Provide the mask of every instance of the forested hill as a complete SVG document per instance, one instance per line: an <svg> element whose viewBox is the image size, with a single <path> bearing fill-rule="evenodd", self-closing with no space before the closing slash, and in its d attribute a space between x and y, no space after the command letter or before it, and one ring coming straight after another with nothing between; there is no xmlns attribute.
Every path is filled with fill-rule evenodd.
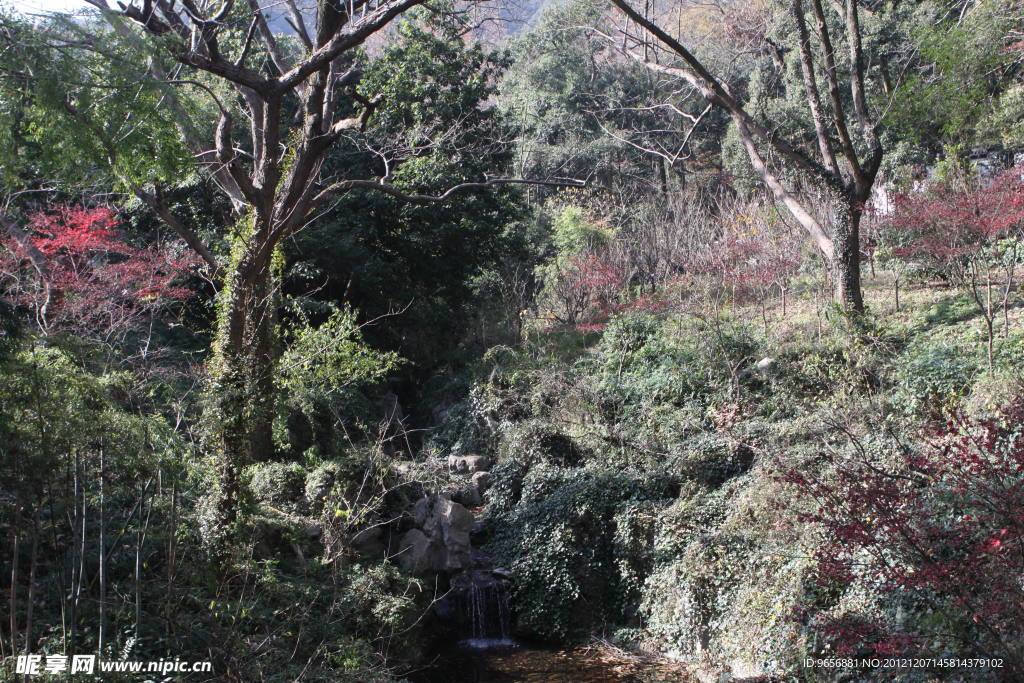
<svg viewBox="0 0 1024 683"><path fill-rule="evenodd" d="M105 680L385 682L791 680L1024 681L1024 298L1024 28L1019 0L875 0L440 2L417 0L89 0L86 13L33 18L0 6L0 600L0 680L57 680L91 671Z"/></svg>
<svg viewBox="0 0 1024 683"><path fill-rule="evenodd" d="M509 36L516 36L538 23L541 13L547 8L560 3L550 0L507 0L478 11L479 3L465 2L456 5L457 10L475 14L477 24L466 36L496 45ZM266 3L262 5L269 29L276 35L289 35L294 33L296 11L308 25L315 25L317 0L295 0L291 3L283 2ZM294 4L295 12L291 11Z"/></svg>

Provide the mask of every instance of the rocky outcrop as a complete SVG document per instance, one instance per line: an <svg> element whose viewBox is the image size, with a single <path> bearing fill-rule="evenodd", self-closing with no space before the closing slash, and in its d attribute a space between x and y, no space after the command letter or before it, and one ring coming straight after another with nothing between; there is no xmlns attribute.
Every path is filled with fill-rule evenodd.
<svg viewBox="0 0 1024 683"><path fill-rule="evenodd" d="M510 603L512 576L508 570L494 567L493 559L471 545L471 535L479 524L470 509L483 505L483 497L494 477L487 471L491 465L490 459L479 454L448 457L449 480L444 493L426 491L405 509L401 529L405 529L394 557L403 568L416 575L427 577L438 586L443 595L433 603L430 629L438 645L480 648L507 648L516 646L511 637L512 612ZM415 463L403 463L398 470L403 477L414 470Z"/></svg>
<svg viewBox="0 0 1024 683"><path fill-rule="evenodd" d="M404 568L416 574L459 571L472 565L470 537L474 522L473 514L462 505L445 496L426 496L415 502L410 514L414 527L406 532L401 539L398 560Z"/></svg>
<svg viewBox="0 0 1024 683"><path fill-rule="evenodd" d="M492 476L488 471L492 463L487 456L477 455L466 455L456 456L448 456L448 465L453 485L451 492L454 500L470 508L475 508L484 505L484 494L491 484Z"/></svg>
<svg viewBox="0 0 1024 683"><path fill-rule="evenodd" d="M487 456L477 455L466 455L462 456L449 456L448 460L449 468L452 472L459 474L472 474L489 470L491 465L490 460Z"/></svg>

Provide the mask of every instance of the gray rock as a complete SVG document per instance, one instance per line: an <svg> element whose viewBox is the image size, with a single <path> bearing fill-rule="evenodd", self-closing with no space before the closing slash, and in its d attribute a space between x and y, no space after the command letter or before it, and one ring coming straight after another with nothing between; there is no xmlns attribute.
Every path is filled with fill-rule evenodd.
<svg viewBox="0 0 1024 683"><path fill-rule="evenodd" d="M471 548L470 552L472 565L473 569L487 569L493 566L494 562L493 558L489 555L475 548Z"/></svg>
<svg viewBox="0 0 1024 683"><path fill-rule="evenodd" d="M412 529L405 534L401 540L398 558L400 565L405 569L415 574L421 574L433 570L442 563L443 551L435 541L418 529Z"/></svg>
<svg viewBox="0 0 1024 683"><path fill-rule="evenodd" d="M756 369L761 373L769 373L775 368L776 362L773 358L765 357L760 360L756 365Z"/></svg>
<svg viewBox="0 0 1024 683"><path fill-rule="evenodd" d="M452 499L466 507L475 508L483 505L483 498L479 491L473 486L467 486L452 494Z"/></svg>
<svg viewBox="0 0 1024 683"><path fill-rule="evenodd" d="M411 515L415 526L422 528L427 524L431 513L431 503L430 499L426 497L421 497L412 507Z"/></svg>
<svg viewBox="0 0 1024 683"><path fill-rule="evenodd" d="M446 418L451 408L454 404L449 400L444 400L432 409L432 416L435 424L440 425Z"/></svg>
<svg viewBox="0 0 1024 683"><path fill-rule="evenodd" d="M398 461L393 464L393 467L396 473L401 477L407 479L413 476L418 466L418 463L414 461L405 460L403 461Z"/></svg>
<svg viewBox="0 0 1024 683"><path fill-rule="evenodd" d="M472 514L464 507L444 497L439 497L435 505L435 514L439 515L444 521L446 526L450 528L467 531L471 528L474 518Z"/></svg>
<svg viewBox="0 0 1024 683"><path fill-rule="evenodd" d="M447 554L444 570L455 570L467 567L471 565L470 548L470 535L475 517L465 507L446 498L439 498L435 506L435 514L440 521L439 526L442 541Z"/></svg>
<svg viewBox="0 0 1024 683"><path fill-rule="evenodd" d="M459 570L472 565L470 536L475 520L472 514L467 508L445 496L420 498L413 506L410 515L416 527L405 534L400 543L399 563L408 570L417 574Z"/></svg>
<svg viewBox="0 0 1024 683"><path fill-rule="evenodd" d="M464 456L449 456L448 461L450 470L456 473L463 474L472 474L478 472L489 470L491 465L489 457L478 455L468 455Z"/></svg>
<svg viewBox="0 0 1024 683"><path fill-rule="evenodd" d="M389 423L401 423L405 420L405 415L400 403L397 395L393 392L389 391L383 398L381 402L381 407L385 420Z"/></svg>
<svg viewBox="0 0 1024 683"><path fill-rule="evenodd" d="M362 530L351 539L352 548L363 557L370 558L378 558L383 559L387 554L387 546L383 527L379 526L372 526Z"/></svg>

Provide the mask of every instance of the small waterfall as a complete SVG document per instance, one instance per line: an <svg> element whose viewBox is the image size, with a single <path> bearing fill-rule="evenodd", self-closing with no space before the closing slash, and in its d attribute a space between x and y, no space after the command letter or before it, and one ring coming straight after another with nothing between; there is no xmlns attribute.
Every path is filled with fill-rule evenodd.
<svg viewBox="0 0 1024 683"><path fill-rule="evenodd" d="M511 620L510 597L507 582L488 571L477 570L465 574L453 583L453 590L457 590L460 615L459 645L474 649L484 649L513 647L517 644L511 637Z"/></svg>

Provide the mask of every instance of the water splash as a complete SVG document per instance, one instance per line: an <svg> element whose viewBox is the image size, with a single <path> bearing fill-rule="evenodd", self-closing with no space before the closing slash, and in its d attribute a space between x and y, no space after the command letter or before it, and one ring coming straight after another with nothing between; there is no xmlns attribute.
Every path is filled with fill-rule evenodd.
<svg viewBox="0 0 1024 683"><path fill-rule="evenodd" d="M506 582L495 577L489 572L473 572L468 578L467 584L462 592L463 634L457 645L471 649L483 649L514 648L517 644L511 637L511 613L509 592Z"/></svg>

